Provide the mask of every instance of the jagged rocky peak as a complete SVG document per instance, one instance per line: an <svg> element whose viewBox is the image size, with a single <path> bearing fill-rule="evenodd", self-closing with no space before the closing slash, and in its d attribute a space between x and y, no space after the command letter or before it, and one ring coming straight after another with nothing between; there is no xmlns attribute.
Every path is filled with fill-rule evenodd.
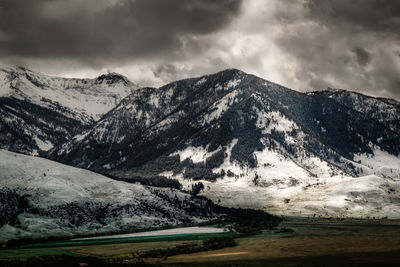
<svg viewBox="0 0 400 267"><path fill-rule="evenodd" d="M12 66L0 64L0 70L4 72L23 72L27 70L27 68L20 66Z"/></svg>
<svg viewBox="0 0 400 267"><path fill-rule="evenodd" d="M97 82L101 84L102 83L106 83L110 85L112 84L119 83L123 83L125 86L131 84L131 83L128 78L120 74L113 72L110 73L101 75L100 76L96 78Z"/></svg>

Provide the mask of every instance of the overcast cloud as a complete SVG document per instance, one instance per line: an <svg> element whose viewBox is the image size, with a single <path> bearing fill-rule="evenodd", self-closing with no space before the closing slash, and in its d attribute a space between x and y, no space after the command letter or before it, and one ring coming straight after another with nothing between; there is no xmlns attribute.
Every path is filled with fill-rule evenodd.
<svg viewBox="0 0 400 267"><path fill-rule="evenodd" d="M329 87L349 89L376 96L400 98L400 0L245 0L47 0L0 0L0 61L6 64L23 65L49 74L73 77L95 76L107 71L120 72L143 86L157 86L177 79L206 74L234 67L300 91L325 89Z"/></svg>

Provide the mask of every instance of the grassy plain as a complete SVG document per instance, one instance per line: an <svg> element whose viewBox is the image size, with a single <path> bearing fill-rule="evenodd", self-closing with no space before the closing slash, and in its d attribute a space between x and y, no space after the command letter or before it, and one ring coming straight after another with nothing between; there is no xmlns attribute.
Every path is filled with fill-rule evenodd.
<svg viewBox="0 0 400 267"><path fill-rule="evenodd" d="M236 238L237 246L220 249L189 254L182 254L166 257L143 259L145 263L160 266L400 266L400 221L382 220L336 220L305 218L289 218L280 224L281 229L289 228L295 230L292 232L286 231L267 231L259 235ZM0 259L10 259L35 257L43 255L56 255L87 256L105 259L118 258L123 260L118 262L127 265L138 263L132 260L132 254L139 252L171 248L179 246L201 244L203 240L218 236L228 235L233 233L222 233L220 234L187 235L183 237L179 235L133 239L124 240L116 240L111 244L97 243L74 244L58 243L58 247L44 247L9 250L0 249Z"/></svg>

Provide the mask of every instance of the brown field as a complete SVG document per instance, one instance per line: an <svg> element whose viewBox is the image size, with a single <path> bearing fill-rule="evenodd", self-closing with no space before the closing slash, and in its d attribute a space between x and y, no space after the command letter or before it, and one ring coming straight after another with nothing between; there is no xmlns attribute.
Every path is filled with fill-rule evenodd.
<svg viewBox="0 0 400 267"><path fill-rule="evenodd" d="M219 250L191 254L172 256L165 260L158 260L157 263L173 266L211 265L222 266L230 265L237 266L278 266L295 266L299 265L308 266L364 266L400 266L400 222L396 221L375 222L355 221L324 221L292 220L284 223L285 226L296 231L292 234L274 234L266 233L261 235L237 239L238 246Z"/></svg>
<svg viewBox="0 0 400 267"><path fill-rule="evenodd" d="M126 254L130 254L134 252L141 251L147 251L155 249L163 249L179 245L190 244L199 244L202 242L198 240L191 240L187 241L169 241L155 242L133 243L126 243L103 245L78 246L66 247L59 248L61 249L78 255L93 256L101 256L99 257L108 256L113 256Z"/></svg>

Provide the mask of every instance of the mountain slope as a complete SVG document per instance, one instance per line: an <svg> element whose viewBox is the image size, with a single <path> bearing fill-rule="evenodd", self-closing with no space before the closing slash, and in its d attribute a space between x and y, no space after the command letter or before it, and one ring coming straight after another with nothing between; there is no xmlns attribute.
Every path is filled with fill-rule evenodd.
<svg viewBox="0 0 400 267"><path fill-rule="evenodd" d="M286 197L293 197L295 193L301 194L310 188L347 178L368 175L379 175L379 186L391 178L396 184L400 174L400 133L396 125L399 102L361 96L355 99L353 94L300 93L234 69L230 69L211 75L174 82L159 88L144 88L134 92L96 123L93 128L52 154L56 160L128 180L134 177L146 177L163 176L178 179L189 188L199 181L207 184L202 194L226 205L232 202L241 201L243 206L275 211L272 207L276 201L284 202ZM239 197L232 199L229 190L236 186L247 196L252 191L257 196L253 207ZM365 209L365 213L349 212L349 216L369 215L370 209ZM268 200L261 196L266 194L279 196ZM327 209L319 214L338 214ZM260 205L259 199L265 199L264 204ZM220 187L227 189L216 193ZM386 203L390 203L393 199L389 197Z"/></svg>
<svg viewBox="0 0 400 267"><path fill-rule="evenodd" d="M63 112L62 106L58 109L43 107L39 105L33 104L27 101L13 98L0 97L0 147L9 150L27 154L37 154L48 151L54 147L62 144L68 141L73 137L89 127L89 124L68 116L68 112Z"/></svg>
<svg viewBox="0 0 400 267"><path fill-rule="evenodd" d="M189 195L174 189L162 189L117 181L89 171L68 166L41 158L23 155L0 149L0 243L11 239L82 235L106 232L131 231L161 226L200 222L221 217L225 215L207 200L194 198Z"/></svg>
<svg viewBox="0 0 400 267"><path fill-rule="evenodd" d="M18 67L0 67L0 147L15 151L30 154L45 152L56 146L60 145L86 129L95 121L119 103L122 99L138 87L122 76L115 74L102 75L95 79L72 79L53 77L37 73L27 69Z"/></svg>

